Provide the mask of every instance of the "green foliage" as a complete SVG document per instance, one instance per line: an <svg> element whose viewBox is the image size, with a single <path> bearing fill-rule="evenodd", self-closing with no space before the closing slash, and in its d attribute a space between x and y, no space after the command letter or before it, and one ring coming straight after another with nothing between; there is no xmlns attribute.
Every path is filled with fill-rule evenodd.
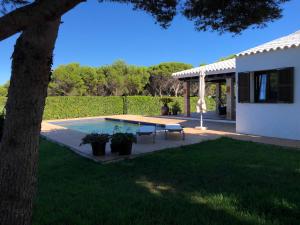
<svg viewBox="0 0 300 225"><path fill-rule="evenodd" d="M61 66L54 70L52 76L52 81L50 82L48 92L49 96L119 96L126 95L133 96L138 95L167 96L183 96L183 82L173 78L172 73L192 68L192 65L181 63L172 62L170 63L162 63L156 66L146 67L129 65L124 62L119 60L110 65L99 67L95 67L81 66L75 63ZM191 96L198 96L198 82L191 82ZM0 89L0 96L6 96L9 84L4 84ZM214 95L207 89L211 93L207 95Z"/></svg>
<svg viewBox="0 0 300 225"><path fill-rule="evenodd" d="M176 15L180 13L188 19L194 21L195 29L203 31L209 30L218 31L221 33L226 32L238 33L252 26L259 27L265 27L268 23L281 18L283 9L282 4L291 0L221 0L217 1L199 0L157 0L153 1L145 0L99 0L99 2L108 2L121 3L131 5L134 10L140 10L144 11L148 14L152 15L156 23L160 24L163 28L169 27L171 22ZM41 1L13 0L2 0L0 3L0 13L6 14L9 9L29 3L38 4L42 4ZM62 16L64 12L60 13L58 9L64 5L58 5L53 9L57 11L50 16L50 19L54 20ZM25 14L34 13L39 13L30 8L24 11ZM37 10L41 9L37 6Z"/></svg>
<svg viewBox="0 0 300 225"><path fill-rule="evenodd" d="M0 97L7 97L8 93L8 89L9 89L10 82L9 81L7 82L3 85L0 85Z"/></svg>
<svg viewBox="0 0 300 225"><path fill-rule="evenodd" d="M160 99L160 103L161 101L163 105L166 106L170 103L173 102L173 99L168 97L164 97Z"/></svg>
<svg viewBox="0 0 300 225"><path fill-rule="evenodd" d="M97 96L55 96L57 97L49 96L46 101L46 105L44 115L44 119L64 119L68 118L91 117L95 116L116 115L123 114L123 98L120 96L111 96L107 97ZM127 96L128 108L127 114L144 115L160 115L161 106L160 97L142 96ZM215 101L211 98L206 98L208 110L215 110ZM196 104L199 97L191 97L191 111L194 112L196 111ZM184 107L183 97L170 97L174 101L178 101L181 109L185 108ZM0 97L0 111L4 108L6 101L6 97Z"/></svg>
<svg viewBox="0 0 300 225"><path fill-rule="evenodd" d="M5 97L0 96L0 111L2 112L4 109L6 102L7 98Z"/></svg>
<svg viewBox="0 0 300 225"><path fill-rule="evenodd" d="M8 93L8 89L5 87L1 85L0 88L0 96L2 97L6 97Z"/></svg>
<svg viewBox="0 0 300 225"><path fill-rule="evenodd" d="M48 97L46 103L44 115L44 119L54 119L73 118L94 116L122 114L123 110L123 102L121 97L117 97L113 96L109 97L105 97L83 96L84 97L76 96L71 96L69 97Z"/></svg>
<svg viewBox="0 0 300 225"><path fill-rule="evenodd" d="M126 88L125 93L129 95L134 95L141 94L144 90L146 86L149 82L149 75L148 71L146 67L143 67L129 66L128 69L125 82L125 86Z"/></svg>
<svg viewBox="0 0 300 225"><path fill-rule="evenodd" d="M259 27L264 27L270 22L271 22L282 17L282 8L281 4L291 0L233 0L219 1L197 0L187 0L184 6L183 12L184 16L193 21L197 30L202 31L210 30L217 31L221 33L228 32L235 33L239 33L252 26Z"/></svg>
<svg viewBox="0 0 300 225"><path fill-rule="evenodd" d="M105 76L102 70L96 68L90 67L81 67L80 70L80 76L85 86L86 92L85 94L87 95L96 96L104 95L105 94L105 90L106 82Z"/></svg>
<svg viewBox="0 0 300 225"><path fill-rule="evenodd" d="M86 91L86 88L84 84L83 80L81 76L81 69L79 64L73 63L75 64L62 65L53 71L52 78L52 80L49 85L49 95L68 96L80 96L85 95Z"/></svg>
<svg viewBox="0 0 300 225"><path fill-rule="evenodd" d="M182 94L183 87L182 82L177 79L172 78L172 73L192 68L192 65L188 64L174 62L161 64L149 67L136 66L126 64L126 62L119 60L110 65L98 67L93 67L81 66L75 63L66 65L61 65L53 71L52 80L49 85L49 90L48 92L50 96L81 96L85 95L92 96L108 96L135 95L150 94L154 96L161 96L165 95L170 96L177 96Z"/></svg>
<svg viewBox="0 0 300 225"><path fill-rule="evenodd" d="M191 69L193 66L190 64L181 63L177 62L170 62L166 63L161 63L157 65L149 67L149 73L153 76L163 76L170 77L172 74L173 73L188 69Z"/></svg>
<svg viewBox="0 0 300 225"><path fill-rule="evenodd" d="M110 95L114 95L119 96L125 93L125 74L127 74L127 66L125 62L121 61L117 61L110 66L105 66L103 69L107 82L107 86L108 94Z"/></svg>
<svg viewBox="0 0 300 225"><path fill-rule="evenodd" d="M172 113L175 114L182 112L181 111L180 103L176 100L172 105L171 108L172 106Z"/></svg>
<svg viewBox="0 0 300 225"><path fill-rule="evenodd" d="M231 59L235 58L237 56L233 54L232 55L228 55L230 56L220 58L217 62L225 61Z"/></svg>
<svg viewBox="0 0 300 225"><path fill-rule="evenodd" d="M81 144L80 145L90 144L95 143L103 144L109 142L110 136L109 134L105 134L91 133L93 134L89 134L85 136L82 140Z"/></svg>
<svg viewBox="0 0 300 225"><path fill-rule="evenodd" d="M111 137L111 144L114 145L120 145L128 143L136 143L137 141L137 139L135 135L131 133L114 133Z"/></svg>
<svg viewBox="0 0 300 225"><path fill-rule="evenodd" d="M160 115L161 107L160 97L142 96L132 96L128 97L128 114L145 115L151 116L152 115ZM206 101L208 110L214 110L215 108L215 101L211 98L206 98ZM192 97L190 98L191 104L191 110L192 112L196 112L196 106L198 98L199 97ZM178 101L179 104L181 109L185 108L184 107L184 98L182 97L172 97L170 98L174 101Z"/></svg>
<svg viewBox="0 0 300 225"><path fill-rule="evenodd" d="M85 95L94 96L107 96L109 95L120 96L124 94L133 95L141 94L149 82L149 75L147 67L140 67L126 64L125 62L119 60L110 65L99 67L94 67L80 66L78 63L59 66L58 68L53 71L52 80L49 85L49 96L81 96Z"/></svg>
<svg viewBox="0 0 300 225"><path fill-rule="evenodd" d="M182 83L182 82L177 79L172 78L172 73L173 73L188 69L191 69L193 66L189 64L173 62L169 62L171 63L163 63L153 66L149 67L148 72L149 70L150 78L148 89L152 96L161 96L165 95L170 96L177 96L182 93L183 88Z"/></svg>

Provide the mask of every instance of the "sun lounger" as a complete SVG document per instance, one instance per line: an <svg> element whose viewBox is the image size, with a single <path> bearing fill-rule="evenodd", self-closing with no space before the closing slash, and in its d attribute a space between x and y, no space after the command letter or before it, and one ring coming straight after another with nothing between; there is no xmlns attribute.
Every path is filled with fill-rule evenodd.
<svg viewBox="0 0 300 225"><path fill-rule="evenodd" d="M139 136L150 135L152 135L153 139L153 143L155 143L156 131L156 126L144 125L142 126L140 126L139 129L138 129L136 134Z"/></svg>
<svg viewBox="0 0 300 225"><path fill-rule="evenodd" d="M165 126L165 136L166 140L168 137L168 133L171 133L176 132L181 134L182 135L182 139L185 140L185 135L183 127L179 124L168 124L166 125Z"/></svg>

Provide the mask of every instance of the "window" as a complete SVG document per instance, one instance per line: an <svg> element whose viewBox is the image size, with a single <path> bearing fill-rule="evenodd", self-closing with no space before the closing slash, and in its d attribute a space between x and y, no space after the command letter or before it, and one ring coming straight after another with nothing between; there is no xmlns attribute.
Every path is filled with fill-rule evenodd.
<svg viewBox="0 0 300 225"><path fill-rule="evenodd" d="M239 73L238 76L238 99L239 103L249 103L250 101L250 73Z"/></svg>
<svg viewBox="0 0 300 225"><path fill-rule="evenodd" d="M293 96L294 90L293 86L294 80L294 75L293 68L286 68L284 69L273 70L267 71L260 71L254 73L254 94L256 103L293 103Z"/></svg>

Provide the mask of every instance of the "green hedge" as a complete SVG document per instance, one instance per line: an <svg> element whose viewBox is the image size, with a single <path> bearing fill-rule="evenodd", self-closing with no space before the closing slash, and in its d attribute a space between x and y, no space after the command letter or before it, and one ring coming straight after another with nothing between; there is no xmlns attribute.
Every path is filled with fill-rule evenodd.
<svg viewBox="0 0 300 225"><path fill-rule="evenodd" d="M2 113L5 103L6 103L6 99L8 98L4 97L0 97L0 110Z"/></svg>
<svg viewBox="0 0 300 225"><path fill-rule="evenodd" d="M123 114L123 98L116 96L103 97L93 96L74 96L70 97L48 97L46 103L44 115L44 119L57 119L72 118L93 116L112 115ZM160 97L142 96L128 96L127 99L128 108L127 111L128 114L147 115L160 115L161 102L159 101ZM213 110L215 107L214 99L206 98L208 110ZM191 108L192 112L196 112L196 107L197 97L191 97ZM0 107L3 108L7 98L0 97ZM178 101L183 109L183 97L174 98L174 96L173 100Z"/></svg>

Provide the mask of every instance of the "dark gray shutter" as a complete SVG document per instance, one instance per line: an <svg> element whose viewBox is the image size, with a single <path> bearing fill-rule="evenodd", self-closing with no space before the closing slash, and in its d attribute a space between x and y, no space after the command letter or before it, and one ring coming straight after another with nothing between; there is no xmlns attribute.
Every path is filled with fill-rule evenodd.
<svg viewBox="0 0 300 225"><path fill-rule="evenodd" d="M279 71L279 75L278 94L278 102L287 103L293 103L294 101L294 68L285 68L280 70Z"/></svg>
<svg viewBox="0 0 300 225"><path fill-rule="evenodd" d="M250 73L239 73L238 76L238 102L241 103L249 103L250 101Z"/></svg>

